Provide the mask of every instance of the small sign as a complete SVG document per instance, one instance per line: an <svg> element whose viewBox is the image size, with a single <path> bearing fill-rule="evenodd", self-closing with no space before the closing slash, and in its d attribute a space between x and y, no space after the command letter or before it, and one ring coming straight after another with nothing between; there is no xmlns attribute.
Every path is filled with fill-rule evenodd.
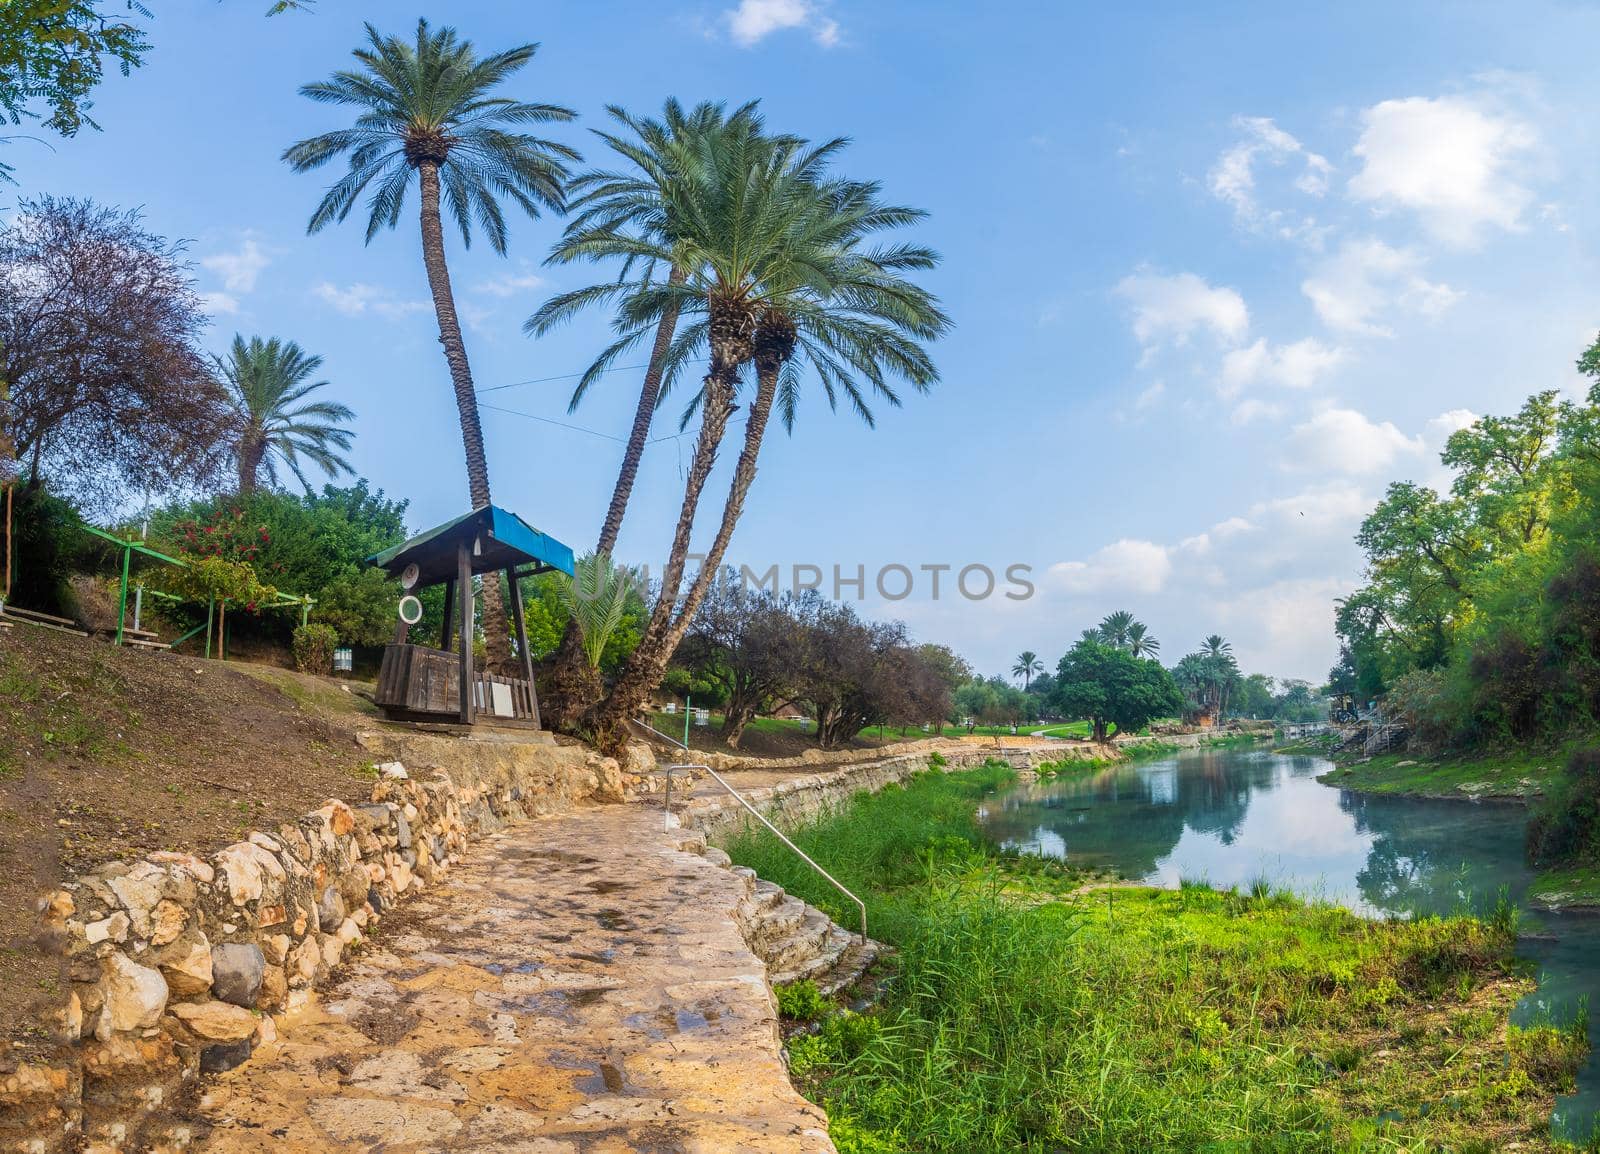
<svg viewBox="0 0 1600 1154"><path fill-rule="evenodd" d="M353 672L353 650L348 647L338 647L333 651L333 667L335 672Z"/></svg>

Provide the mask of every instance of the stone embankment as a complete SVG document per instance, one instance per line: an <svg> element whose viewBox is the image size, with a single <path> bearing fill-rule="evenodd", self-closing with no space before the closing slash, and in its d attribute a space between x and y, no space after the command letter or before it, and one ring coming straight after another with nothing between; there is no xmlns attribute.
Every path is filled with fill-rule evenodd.
<svg viewBox="0 0 1600 1154"><path fill-rule="evenodd" d="M395 761L381 767L368 803L352 807L336 800L272 832L258 831L204 859L187 853L156 852L139 861L111 863L58 888L41 901L41 943L61 959L63 996L51 1027L56 1047L0 1050L0 1149L43 1154L77 1147L93 1151L137 1148L141 1132L199 1072L228 1070L276 1035L276 1017L300 1009L350 949L403 897L435 884L475 840L521 818L595 801L622 800L628 780L615 761L571 744L473 741L423 735L364 735L376 754L406 754L415 774Z"/></svg>

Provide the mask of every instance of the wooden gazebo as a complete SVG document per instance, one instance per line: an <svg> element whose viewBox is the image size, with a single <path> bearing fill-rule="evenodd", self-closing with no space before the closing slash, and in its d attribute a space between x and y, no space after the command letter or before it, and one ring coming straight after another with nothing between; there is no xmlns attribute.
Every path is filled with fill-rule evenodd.
<svg viewBox="0 0 1600 1154"><path fill-rule="evenodd" d="M391 720L480 722L540 727L540 717L519 581L523 577L552 570L573 574L573 550L532 527L516 515L494 505L486 505L369 558L368 562L401 581L407 598L432 585L445 585L444 620L438 649L410 643L407 617L420 618L420 604L404 600L394 639L385 649L374 699ZM513 617L521 662L521 678L473 670L474 608L472 577L483 574L496 581L502 571L508 576Z"/></svg>

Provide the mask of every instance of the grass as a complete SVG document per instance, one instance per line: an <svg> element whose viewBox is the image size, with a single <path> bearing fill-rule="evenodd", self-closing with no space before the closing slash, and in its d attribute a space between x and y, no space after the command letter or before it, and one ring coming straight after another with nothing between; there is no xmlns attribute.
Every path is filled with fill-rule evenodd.
<svg viewBox="0 0 1600 1154"><path fill-rule="evenodd" d="M1508 1009L1533 984L1512 960L1516 917L1503 908L1481 917L1372 923L1333 906L1304 903L1263 879L1247 891L1110 889L1081 892L1082 877L1066 866L1003 856L986 847L972 815L976 804L1012 780L1010 768L993 763L965 774L932 772L851 803L795 834L796 841L866 899L873 934L897 946L897 971L871 1013L835 1012L790 1045L791 1069L804 1090L827 1106L834 1141L843 1154L886 1151L1489 1150L1558 1148L1547 1122L1554 1094L1567 1090L1588 1048L1585 1025L1508 1027ZM836 895L765 834L745 833L727 846L735 860L842 918Z"/></svg>
<svg viewBox="0 0 1600 1154"><path fill-rule="evenodd" d="M1600 866L1590 863L1548 870L1540 873L1529 887L1526 898L1531 902L1548 908L1600 910Z"/></svg>
<svg viewBox="0 0 1600 1154"><path fill-rule="evenodd" d="M1468 755L1425 755L1407 752L1377 755L1367 759L1341 757L1339 767L1321 776L1320 781L1361 792L1429 797L1501 797L1526 798L1539 795L1562 771L1567 759L1567 750L1519 748ZM1330 741L1310 741L1286 748L1285 752L1308 752L1331 757Z"/></svg>

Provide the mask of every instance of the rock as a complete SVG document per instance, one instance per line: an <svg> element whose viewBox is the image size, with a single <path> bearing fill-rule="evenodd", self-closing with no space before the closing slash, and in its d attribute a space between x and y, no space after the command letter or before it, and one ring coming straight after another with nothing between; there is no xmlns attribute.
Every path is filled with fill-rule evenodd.
<svg viewBox="0 0 1600 1154"><path fill-rule="evenodd" d="M258 1019L255 1040L256 1046L266 1045L276 1041L277 1037L277 1029L273 1018L264 1014Z"/></svg>
<svg viewBox="0 0 1600 1154"><path fill-rule="evenodd" d="M150 920L150 940L152 945L161 946L176 940L182 933L186 926L188 918L188 909L172 900L163 900L153 909Z"/></svg>
<svg viewBox="0 0 1600 1154"><path fill-rule="evenodd" d="M84 928L87 942L91 944L107 941L120 943L126 940L130 926L130 919L127 914L120 910L103 919L86 924Z"/></svg>
<svg viewBox="0 0 1600 1154"><path fill-rule="evenodd" d="M330 885L323 892L319 899L317 911L319 928L324 932L333 932L347 916L347 907L340 889Z"/></svg>
<svg viewBox="0 0 1600 1154"><path fill-rule="evenodd" d="M141 862L125 875L108 879L108 885L127 911L133 933L142 938L149 938L151 933L150 919L152 910L162 900L161 883L164 879L164 872L150 863Z"/></svg>
<svg viewBox="0 0 1600 1154"><path fill-rule="evenodd" d="M303 986L314 980L322 959L319 945L314 937L308 937L292 950L287 960L289 984L293 987Z"/></svg>
<svg viewBox="0 0 1600 1154"><path fill-rule="evenodd" d="M211 952L213 972L212 990L215 998L248 1008L254 1005L261 987L265 966L264 956L260 947L254 944L225 944L214 947Z"/></svg>
<svg viewBox="0 0 1600 1154"><path fill-rule="evenodd" d="M246 842L232 845L217 853L215 860L225 879L228 891L235 905L241 906L261 898L263 887L262 866L260 858L267 855L258 847Z"/></svg>
<svg viewBox="0 0 1600 1154"><path fill-rule="evenodd" d="M202 1073L218 1073L230 1070L248 1060L253 1050L253 1036L236 1042L214 1045L201 1051L199 1066Z"/></svg>
<svg viewBox="0 0 1600 1154"><path fill-rule="evenodd" d="M344 837L354 830L354 816L349 806L341 800L331 800L315 812L327 821L328 827L335 837Z"/></svg>
<svg viewBox="0 0 1600 1154"><path fill-rule="evenodd" d="M257 928L264 928L284 924L288 919L287 909L283 904L268 905L264 904L259 907L256 922Z"/></svg>
<svg viewBox="0 0 1600 1154"><path fill-rule="evenodd" d="M213 1000L199 1003L176 1003L171 1012L184 1026L198 1037L211 1042L235 1042L252 1036L256 1031L256 1018L251 1012L238 1006Z"/></svg>
<svg viewBox="0 0 1600 1154"><path fill-rule="evenodd" d="M344 944L336 935L324 935L321 939L321 949L323 961L330 969L337 966L342 956Z"/></svg>
<svg viewBox="0 0 1600 1154"><path fill-rule="evenodd" d="M401 850L410 848L412 844L412 833L410 823L406 816L403 812L396 812L395 817L397 825L397 845Z"/></svg>
<svg viewBox="0 0 1600 1154"><path fill-rule="evenodd" d="M257 999L257 1008L263 1010L275 1010L282 1006L286 998L288 990L287 976L283 967L278 965L269 965L265 969L261 986Z"/></svg>
<svg viewBox="0 0 1600 1154"><path fill-rule="evenodd" d="M105 1004L97 1028L97 1036L104 1042L114 1031L132 1031L155 1027L166 1007L169 989L161 973L154 969L137 964L120 952L114 952L105 961L101 985Z"/></svg>
<svg viewBox="0 0 1600 1154"><path fill-rule="evenodd" d="M163 961L159 968L173 994L182 997L203 993L210 989L213 981L213 964L211 947L203 933L197 933L195 939L184 948L171 953L170 960Z"/></svg>
<svg viewBox="0 0 1600 1154"><path fill-rule="evenodd" d="M396 761L380 764L377 768L381 776L386 779L397 780L408 780L408 772L402 763Z"/></svg>
<svg viewBox="0 0 1600 1154"><path fill-rule="evenodd" d="M361 939L360 929L353 919L347 918L338 927L335 935L342 944L347 946Z"/></svg>
<svg viewBox="0 0 1600 1154"><path fill-rule="evenodd" d="M202 883L209 884L215 880L215 872L212 866L191 854L168 851L157 851L148 855L148 859L152 862L178 866Z"/></svg>
<svg viewBox="0 0 1600 1154"><path fill-rule="evenodd" d="M265 960L269 965L282 965L286 960L292 943L289 935L280 933L263 938L261 943Z"/></svg>

